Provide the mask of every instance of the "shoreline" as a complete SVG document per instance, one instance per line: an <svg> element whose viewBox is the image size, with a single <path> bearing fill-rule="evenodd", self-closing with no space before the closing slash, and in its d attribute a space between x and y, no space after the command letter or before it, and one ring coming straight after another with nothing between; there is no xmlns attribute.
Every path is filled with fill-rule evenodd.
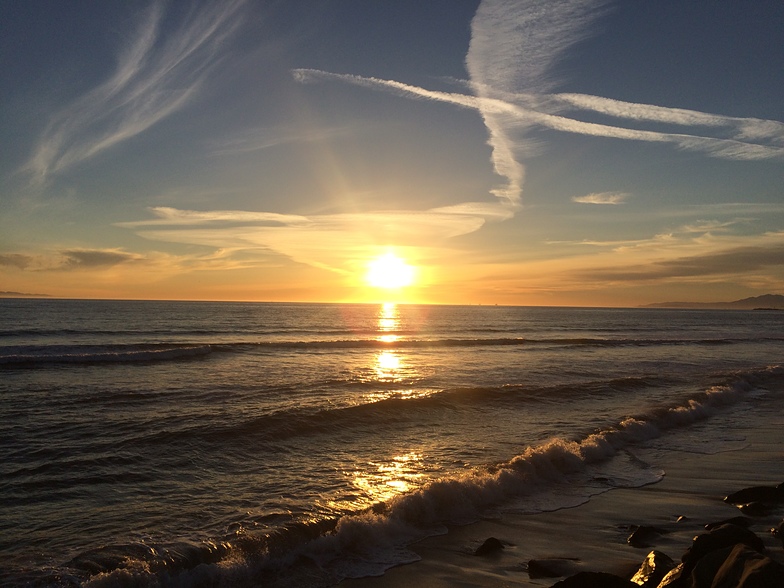
<svg viewBox="0 0 784 588"><path fill-rule="evenodd" d="M731 410L707 419L711 427L730 426L735 447L711 454L673 450L659 446L631 448L635 455L666 472L660 482L637 488L617 488L596 496L576 507L528 515L508 514L463 526L450 526L448 534L424 539L408 547L422 559L415 563L391 568L382 576L342 580L341 588L407 588L421 586L426 588L519 586L526 587L549 587L566 577L582 571L607 572L628 578L636 572L650 551L656 549L678 562L696 535L705 532L704 525L742 515L738 508L723 501L723 497L732 492L754 485L776 485L784 481L784 411L780 410L784 404L780 392L770 395L765 419L735 427ZM752 531L764 541L770 559L784 563L783 543L771 535L770 530L781 522L784 508L779 508L765 516L753 517ZM635 525L654 527L668 531L651 539L646 547L633 547L626 542ZM527 565L531 559L544 561L563 575L558 577L532 578ZM486 556L475 556L474 551L490 536L504 543L504 549ZM689 426L670 434L687 437L694 433Z"/></svg>

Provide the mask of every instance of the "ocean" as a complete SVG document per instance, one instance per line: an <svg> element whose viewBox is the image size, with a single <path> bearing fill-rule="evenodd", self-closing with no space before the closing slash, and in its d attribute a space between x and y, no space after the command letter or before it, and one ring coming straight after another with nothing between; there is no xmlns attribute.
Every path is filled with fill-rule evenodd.
<svg viewBox="0 0 784 588"><path fill-rule="evenodd" d="M616 488L636 488L657 483L667 473L643 450L658 447L705 455L742 449L746 440L733 431L733 423L749 425L779 414L784 386L784 311L562 308L479 306L241 303L4 299L0 301L0 583L4 586L333 586L343 579L373 576L419 558L410 547L417 541L484 518L532 514L573 507Z"/></svg>

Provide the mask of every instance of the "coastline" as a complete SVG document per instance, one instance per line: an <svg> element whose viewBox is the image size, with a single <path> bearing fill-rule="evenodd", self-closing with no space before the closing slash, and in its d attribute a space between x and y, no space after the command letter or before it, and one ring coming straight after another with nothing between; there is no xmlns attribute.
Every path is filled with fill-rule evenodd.
<svg viewBox="0 0 784 588"><path fill-rule="evenodd" d="M722 501L728 493L753 485L775 485L784 481L784 401L780 391L769 396L765 419L734 425L731 412L720 413L708 420L708 425L729 427L735 445L715 453L696 453L667 449L660 446L634 449L635 454L665 471L662 481L639 488L617 488L594 497L577 507L529 515L508 515L463 526L451 526L448 534L427 538L409 547L422 558L420 562L388 569L382 577L347 579L339 584L345 588L398 588L420 586L428 588L512 586L549 587L565 577L583 571L607 572L628 578L635 572L652 549L663 552L677 562L697 534L704 533L704 525L740 515L738 508ZM784 563L783 543L771 535L770 529L781 522L784 508L755 518L751 530L764 541L770 559ZM635 525L647 525L669 531L656 537L645 547L633 547L626 542ZM546 560L548 565L562 573L561 577L531 578L527 564L531 559ZM475 556L474 551L491 536L504 542L505 549L487 556ZM673 434L687 436L692 434L688 427Z"/></svg>

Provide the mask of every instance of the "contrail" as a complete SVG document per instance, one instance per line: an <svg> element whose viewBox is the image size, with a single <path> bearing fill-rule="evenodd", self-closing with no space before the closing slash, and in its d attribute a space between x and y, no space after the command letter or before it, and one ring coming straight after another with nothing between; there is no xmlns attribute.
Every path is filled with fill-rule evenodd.
<svg viewBox="0 0 784 588"><path fill-rule="evenodd" d="M684 109L628 102L577 93L550 93L556 82L551 76L553 63L569 47L590 33L589 24L604 13L604 0L577 0L549 1L483 0L471 24L471 39L466 60L471 94L430 90L396 81L308 69L294 69L294 76L298 81L335 80L372 89L384 90L401 96L442 102L478 111L489 133L488 143L492 149L491 159L495 172L506 180L506 184L491 191L510 212L520 207L525 168L520 159L530 147L524 136L528 128L541 127L557 131L589 136L672 144L677 148L729 160L784 160L784 123L770 120L725 116ZM625 120L655 122L693 128L723 129L727 137L708 136L703 133L677 133L635 129L624 126L581 121L563 114L571 111L590 111Z"/></svg>
<svg viewBox="0 0 784 588"><path fill-rule="evenodd" d="M296 79L303 81L318 79L332 79L374 89L387 89L401 95L443 102L476 110L485 115L491 115L498 120L512 120L528 125L535 125L559 131L592 136L651 142L671 143L684 150L702 152L715 157L736 160L784 159L784 148L730 139L680 133L668 133L634 129L618 126L586 122L525 107L501 99L429 90L395 81L347 74L339 74L307 69L298 69L293 71ZM640 120L650 120L654 117L663 122L675 122L675 118L683 125L716 126L733 126L743 129L753 129L757 137L778 140L778 129L784 129L782 123L760 119L747 119L736 117L726 117L663 107L629 103L621 103L636 109ZM692 112L702 117L691 117L699 122L688 122L683 116L683 112ZM509 145L503 144L500 149L508 151L510 157L513 150ZM505 156L499 164L512 167ZM498 135L505 138L507 134L505 126ZM666 111L674 110L671 120L667 118ZM615 116L622 116L621 111L616 109ZM646 111L649 116L641 116Z"/></svg>

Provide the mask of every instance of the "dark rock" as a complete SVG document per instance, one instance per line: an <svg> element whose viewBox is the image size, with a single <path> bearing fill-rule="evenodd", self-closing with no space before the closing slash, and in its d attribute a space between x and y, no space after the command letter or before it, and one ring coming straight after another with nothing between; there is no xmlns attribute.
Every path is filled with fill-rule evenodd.
<svg viewBox="0 0 784 588"><path fill-rule="evenodd" d="M580 572L554 584L551 588L639 588L639 585L615 575L602 572Z"/></svg>
<svg viewBox="0 0 784 588"><path fill-rule="evenodd" d="M727 524L731 524L746 528L749 528L754 521L750 518L742 516L739 516L717 522L707 524L703 527L707 530L711 530L720 526Z"/></svg>
<svg viewBox="0 0 784 588"><path fill-rule="evenodd" d="M480 556L484 556L494 554L499 552L503 550L504 546L502 542L498 539L494 537L490 537L480 546L476 550L473 555Z"/></svg>
<svg viewBox="0 0 784 588"><path fill-rule="evenodd" d="M650 547L657 541L660 536L669 532L667 530L649 526L639 526L634 531L627 539L627 543L633 547L640 548Z"/></svg>
<svg viewBox="0 0 784 588"><path fill-rule="evenodd" d="M526 566L530 579L546 578L553 578L566 576L575 573L576 566L574 562L579 561L575 558L551 558L547 559L535 559L529 560Z"/></svg>
<svg viewBox="0 0 784 588"><path fill-rule="evenodd" d="M736 525L726 524L699 535L694 538L692 545L682 556L682 561L689 570L705 555L713 551L741 543L756 551L761 553L765 551L764 545L761 539L747 529Z"/></svg>
<svg viewBox="0 0 784 588"><path fill-rule="evenodd" d="M734 546L715 551L702 558L697 564L691 575L691 581L693 588L711 587L744 588L770 588L784 586L784 565L774 561L759 552L750 549L741 543Z"/></svg>
<svg viewBox="0 0 784 588"><path fill-rule="evenodd" d="M684 575L684 564L680 564L666 574L657 587L658 588L691 588L690 584L686 583L687 579Z"/></svg>
<svg viewBox="0 0 784 588"><path fill-rule="evenodd" d="M706 554L696 562L694 564L689 577L690 584L686 584L692 588L711 588L715 577L717 573L735 547L735 545L714 550ZM739 542L738 546L745 547Z"/></svg>
<svg viewBox="0 0 784 588"><path fill-rule="evenodd" d="M754 502L784 502L784 484L780 484L776 487L770 486L758 486L746 488L733 493L725 497L723 501L733 504L746 504Z"/></svg>
<svg viewBox="0 0 784 588"><path fill-rule="evenodd" d="M767 514L776 507L775 503L769 502L756 501L751 503L737 505L740 511L746 515L755 516L763 516Z"/></svg>
<svg viewBox="0 0 784 588"><path fill-rule="evenodd" d="M675 568L675 562L667 555L653 549L648 555L639 569L631 579L632 582L644 588L657 588L659 584L670 571Z"/></svg>

